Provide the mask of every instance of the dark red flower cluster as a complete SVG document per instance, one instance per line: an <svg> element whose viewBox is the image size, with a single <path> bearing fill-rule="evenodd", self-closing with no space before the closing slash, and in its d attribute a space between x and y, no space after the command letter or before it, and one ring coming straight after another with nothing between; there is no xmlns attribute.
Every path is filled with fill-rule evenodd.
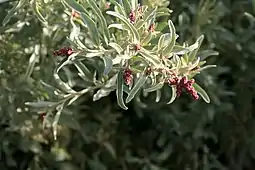
<svg viewBox="0 0 255 170"><path fill-rule="evenodd" d="M73 54L73 49L69 47L66 47L62 48L53 52L53 55L56 56L71 56L69 55Z"/></svg>
<svg viewBox="0 0 255 170"><path fill-rule="evenodd" d="M176 91L178 97L180 96L183 90L190 94L195 100L198 100L199 98L198 94L197 93L197 92L192 85L195 83L194 79L188 80L187 77L183 77L179 78L177 77L173 77L175 78L169 79L167 80L169 85L176 85L177 91L177 93Z"/></svg>
<svg viewBox="0 0 255 170"><path fill-rule="evenodd" d="M150 25L148 29L149 32L154 32L155 30L155 24L154 23Z"/></svg>
<svg viewBox="0 0 255 170"><path fill-rule="evenodd" d="M132 10L129 15L129 19L132 24L134 24L136 19L136 15L134 10Z"/></svg>
<svg viewBox="0 0 255 170"><path fill-rule="evenodd" d="M125 84L127 85L131 85L131 84L133 80L132 70L128 69L127 68L124 72L123 76Z"/></svg>

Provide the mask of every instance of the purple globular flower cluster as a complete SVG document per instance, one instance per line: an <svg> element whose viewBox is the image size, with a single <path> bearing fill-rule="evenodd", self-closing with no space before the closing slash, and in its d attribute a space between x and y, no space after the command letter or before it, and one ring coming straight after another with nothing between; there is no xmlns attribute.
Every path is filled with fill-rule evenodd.
<svg viewBox="0 0 255 170"><path fill-rule="evenodd" d="M53 55L56 56L71 56L69 55L73 54L73 49L69 47L66 47L62 48L53 52Z"/></svg>
<svg viewBox="0 0 255 170"><path fill-rule="evenodd" d="M177 92L175 93L177 93L177 97L179 97L183 91L185 91L189 94L196 100L200 99L199 98L198 94L197 93L197 92L192 85L196 82L195 81L194 79L188 80L187 77L183 77L179 78L177 77L173 77L175 78L168 79L167 82L170 85L175 85L176 87Z"/></svg>

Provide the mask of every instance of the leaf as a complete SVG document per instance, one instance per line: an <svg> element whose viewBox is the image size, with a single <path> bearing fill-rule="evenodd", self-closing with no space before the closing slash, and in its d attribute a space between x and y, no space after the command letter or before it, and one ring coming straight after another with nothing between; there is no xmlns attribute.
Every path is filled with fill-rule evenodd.
<svg viewBox="0 0 255 170"><path fill-rule="evenodd" d="M110 46L116 50L119 55L123 50L121 46L116 43L112 42L108 44L110 45L108 46Z"/></svg>
<svg viewBox="0 0 255 170"><path fill-rule="evenodd" d="M149 32L147 36L143 39L141 43L143 47L145 45L146 45L151 41L152 37L152 32Z"/></svg>
<svg viewBox="0 0 255 170"><path fill-rule="evenodd" d="M63 82L56 71L56 68L53 75L56 82L61 89L67 93L75 93L77 92L73 90L67 83Z"/></svg>
<svg viewBox="0 0 255 170"><path fill-rule="evenodd" d="M39 10L39 6L37 2L37 0L32 0L32 5L31 3L33 11L36 15L39 20L44 24L47 24L47 22L43 16L40 12Z"/></svg>
<svg viewBox="0 0 255 170"><path fill-rule="evenodd" d="M73 59L74 61L74 57L78 55L80 53L78 52L76 53L74 53L69 56L65 59L64 59L60 62L56 68L56 72L57 74L60 70L61 69L66 65L70 64Z"/></svg>
<svg viewBox="0 0 255 170"><path fill-rule="evenodd" d="M125 106L123 98L123 90L124 92L123 88L124 84L123 79L123 73L121 72L118 73L117 82L117 87L116 91L117 101L118 105L123 109L126 110L129 109Z"/></svg>
<svg viewBox="0 0 255 170"><path fill-rule="evenodd" d="M36 44L34 47L34 51L29 59L29 64L26 71L25 76L27 80L31 75L33 72L36 62L38 62L38 61L40 57L39 53L40 51L40 45Z"/></svg>
<svg viewBox="0 0 255 170"><path fill-rule="evenodd" d="M155 17L157 8L153 8L155 9L152 9L145 15L144 20L143 19L141 23L137 22L135 25L135 27L139 30L146 22L150 20L154 17Z"/></svg>
<svg viewBox="0 0 255 170"><path fill-rule="evenodd" d="M104 56L103 58L104 64L105 68L104 66L104 70L103 74L107 75L111 70L113 65L112 59L108 57Z"/></svg>
<svg viewBox="0 0 255 170"><path fill-rule="evenodd" d="M197 47L198 49L198 43L197 42L192 45L188 47L184 47L177 45L175 45L172 51L174 54L179 55L183 55L196 49Z"/></svg>
<svg viewBox="0 0 255 170"><path fill-rule="evenodd" d="M173 11L167 8L158 8L157 13L156 11L156 15L157 19L159 17L165 16L169 16Z"/></svg>
<svg viewBox="0 0 255 170"><path fill-rule="evenodd" d="M199 71L202 71L206 69L218 67L215 65L208 65L200 68L199 67Z"/></svg>
<svg viewBox="0 0 255 170"><path fill-rule="evenodd" d="M121 0L122 5L124 8L126 12L127 17L128 16L132 9L131 7L130 0Z"/></svg>
<svg viewBox="0 0 255 170"><path fill-rule="evenodd" d="M144 89L145 92L152 92L162 88L164 85L164 84L165 83L161 82L159 83L154 86Z"/></svg>
<svg viewBox="0 0 255 170"><path fill-rule="evenodd" d="M90 32L92 41L97 45L101 44L98 42L100 41L99 38L99 33L97 27L95 23L87 14L83 13L81 13L81 17L82 21L86 24L84 25L87 25L89 32Z"/></svg>
<svg viewBox="0 0 255 170"><path fill-rule="evenodd" d="M156 66L161 64L158 58L158 56L152 54L147 50L143 48L141 48L141 51L140 49L139 54L147 60L154 64Z"/></svg>
<svg viewBox="0 0 255 170"><path fill-rule="evenodd" d="M107 150L112 156L115 160L116 158L116 152L114 148L110 143L106 142L103 143L104 146Z"/></svg>
<svg viewBox="0 0 255 170"><path fill-rule="evenodd" d="M76 11L82 13L86 13L86 10L78 3L74 0L63 0L67 5Z"/></svg>
<svg viewBox="0 0 255 170"><path fill-rule="evenodd" d="M203 87L201 87L196 83L194 83L193 86L198 93L199 95L200 93L200 95L204 100L206 103L210 103L210 99L208 95L204 89L201 88Z"/></svg>
<svg viewBox="0 0 255 170"><path fill-rule="evenodd" d="M108 11L106 12L109 16L110 15L114 16L120 19L129 29L132 35L132 36L134 43L138 43L140 42L140 38L138 33L134 26L124 17L116 12L112 11Z"/></svg>
<svg viewBox="0 0 255 170"><path fill-rule="evenodd" d="M198 48L197 48L191 52L190 51L189 57L189 61L193 61L194 60L199 49L203 41L204 37L204 35L201 35L197 40L196 42L198 43Z"/></svg>
<svg viewBox="0 0 255 170"><path fill-rule="evenodd" d="M131 5L132 10L133 9L137 8L138 4L138 0L131 0ZM130 0L127 0L125 1L130 1ZM126 0L124 0L122 0L124 1Z"/></svg>
<svg viewBox="0 0 255 170"><path fill-rule="evenodd" d="M138 91L139 91L146 81L148 77L147 75L144 75L144 72L139 78L137 82L136 82L134 86L131 90L126 99L126 103L129 103L135 96Z"/></svg>
<svg viewBox="0 0 255 170"><path fill-rule="evenodd" d="M4 26L8 23L11 18L21 7L25 5L26 0L22 0L18 1L8 13L5 17L2 22L3 26Z"/></svg>
<svg viewBox="0 0 255 170"><path fill-rule="evenodd" d="M80 77L86 81L91 82L93 81L93 76L89 69L80 61L76 60L74 61L73 61L75 66L78 70L80 74L79 75Z"/></svg>
<svg viewBox="0 0 255 170"><path fill-rule="evenodd" d="M168 56L172 50L175 44L176 40L176 33L174 25L172 21L170 20L169 19L168 23L170 31L171 39L168 45L163 49L162 54L164 56Z"/></svg>
<svg viewBox="0 0 255 170"><path fill-rule="evenodd" d="M57 110L57 112L55 116L52 124L53 132L54 140L58 139L57 138L57 127L60 116L64 107L64 103L63 103L56 108Z"/></svg>
<svg viewBox="0 0 255 170"><path fill-rule="evenodd" d="M96 16L97 16L99 20L101 25L102 25L103 31L104 33L103 34L106 44L108 44L108 42L110 39L110 34L108 29L107 28L107 23L104 16L103 15L101 11L97 5L94 0L87 0L88 3L91 8Z"/></svg>
<svg viewBox="0 0 255 170"><path fill-rule="evenodd" d="M106 82L105 86L98 90L96 94L94 94L93 99L93 101L96 101L102 98L103 97L108 96L111 92L115 90L116 86L117 76L118 76L117 74L115 75Z"/></svg>
<svg viewBox="0 0 255 170"><path fill-rule="evenodd" d="M171 86L172 91L171 98L169 102L166 104L172 104L170 103L174 102L175 98L176 100L177 95L176 90L176 86Z"/></svg>
<svg viewBox="0 0 255 170"><path fill-rule="evenodd" d="M126 17L127 17L127 15L125 11L125 10L122 5L117 2L115 1L117 0L110 0L110 2L116 6L114 7L118 9L117 10L115 9L117 12Z"/></svg>
<svg viewBox="0 0 255 170"><path fill-rule="evenodd" d="M219 52L218 52L214 50L205 50L198 52L197 56L198 55L201 59L201 60L205 60L206 59L210 56L214 56L219 55Z"/></svg>
<svg viewBox="0 0 255 170"><path fill-rule="evenodd" d="M42 101L37 101L39 102L26 102L25 105L36 108L48 108L52 107L58 103L54 102Z"/></svg>
<svg viewBox="0 0 255 170"><path fill-rule="evenodd" d="M125 25L121 24L111 24L107 27L110 28L116 28L121 30L125 30L128 31L128 29Z"/></svg>
<svg viewBox="0 0 255 170"><path fill-rule="evenodd" d="M166 34L162 34L159 39L158 44L158 52L162 50L165 46L167 41L168 41L169 38L170 40L170 34L168 33L164 33Z"/></svg>
<svg viewBox="0 0 255 170"><path fill-rule="evenodd" d="M163 93L159 90L157 90L156 93L156 97L155 102L159 103L158 102L160 101L162 94Z"/></svg>

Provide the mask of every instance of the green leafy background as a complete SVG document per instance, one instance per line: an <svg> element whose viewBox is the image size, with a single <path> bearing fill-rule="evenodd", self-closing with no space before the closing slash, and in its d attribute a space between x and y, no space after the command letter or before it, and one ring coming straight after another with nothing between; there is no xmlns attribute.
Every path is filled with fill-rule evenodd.
<svg viewBox="0 0 255 170"><path fill-rule="evenodd" d="M210 105L201 100L193 101L185 95L169 105L165 105L171 95L171 89L166 87L162 89L163 101L155 102L156 95L152 93L145 97L137 98L128 104L128 110L122 110L117 104L116 94L112 92L106 97L93 102L93 94L88 93L66 108L61 115L58 127L58 139L54 140L51 127L42 128L42 122L39 115L31 110L24 104L28 101L45 100L54 99L55 96L51 87L43 85L42 81L47 84L56 85L53 76L53 72L56 64L51 52L68 44L67 38L73 26L61 15L65 12L63 5L57 1L32 1L40 4L38 11L32 9L24 0L25 5L20 7L6 25L0 27L0 128L0 168L4 170L14 169L22 170L26 169L35 170L53 169L70 170L80 169L101 170L107 169L140 170L201 170L250 170L254 169L255 147L254 121L255 71L255 47L255 20L253 16L255 12L255 2L250 0L185 0L159 1L145 0L141 2L151 7L158 6L167 6L172 10L171 17L179 37L178 41L192 43L202 34L206 35L201 49L208 50L197 54L205 57L209 54L219 52L219 55L207 58L208 64L217 64L217 68L209 69L198 75L196 79L198 83L203 85L211 99ZM0 23L18 1L0 2ZM46 30L44 25L44 16L49 24L56 26ZM167 17L162 16L161 21L167 21ZM35 51L40 46L40 52Z"/></svg>

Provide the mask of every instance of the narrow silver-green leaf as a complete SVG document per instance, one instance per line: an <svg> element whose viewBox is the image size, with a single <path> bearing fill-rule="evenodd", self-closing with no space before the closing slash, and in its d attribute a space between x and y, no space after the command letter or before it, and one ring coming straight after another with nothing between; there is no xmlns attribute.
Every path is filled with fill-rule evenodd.
<svg viewBox="0 0 255 170"><path fill-rule="evenodd" d="M184 47L177 45L175 45L172 51L174 53L178 55L183 55L192 51L196 49L197 47L198 49L198 43L197 42L192 45L188 47Z"/></svg>
<svg viewBox="0 0 255 170"><path fill-rule="evenodd" d="M65 59L61 61L58 65L56 69L56 73L58 73L60 69L64 67L66 65L70 64L71 62L74 58L76 56L80 53L78 52L76 53L74 53L69 56Z"/></svg>
<svg viewBox="0 0 255 170"><path fill-rule="evenodd" d="M97 5L94 0L87 0L87 1L94 13L98 18L100 22L101 25L102 23L102 26L104 34L103 35L105 39L106 44L108 44L108 43L110 39L110 34L108 29L107 28L107 23L104 16L103 15L101 11Z"/></svg>
<svg viewBox="0 0 255 170"><path fill-rule="evenodd" d="M64 103L60 105L57 107L57 112L55 116L52 124L53 132L54 140L58 139L57 138L57 127L60 116L64 107Z"/></svg>
<svg viewBox="0 0 255 170"><path fill-rule="evenodd" d="M116 50L119 55L123 50L122 48L119 44L112 42L108 44L110 45L108 46L110 46Z"/></svg>
<svg viewBox="0 0 255 170"><path fill-rule="evenodd" d="M197 48L191 52L190 51L189 57L189 61L193 61L194 60L201 45L203 41L204 37L204 35L201 35L197 40L196 42L198 43L198 48Z"/></svg>
<svg viewBox="0 0 255 170"><path fill-rule="evenodd" d="M166 46L162 52L163 57L164 56L167 56L171 53L176 41L176 33L174 25L172 21L170 20L169 19L168 23L170 31L171 39L171 40L167 46Z"/></svg>
<svg viewBox="0 0 255 170"><path fill-rule="evenodd" d="M210 99L208 95L204 89L196 83L194 83L193 86L198 93L204 100L206 103L210 103Z"/></svg>
<svg viewBox="0 0 255 170"><path fill-rule="evenodd" d="M149 32L147 36L143 39L141 43L143 46L146 45L151 41L152 37L152 32Z"/></svg>
<svg viewBox="0 0 255 170"><path fill-rule="evenodd" d="M145 76L143 72L143 75L140 76L138 80L135 84L133 88L131 90L129 94L126 99L126 103L128 103L134 98L138 91L139 91L146 81L148 77L146 74Z"/></svg>
<svg viewBox="0 0 255 170"><path fill-rule="evenodd" d="M47 22L39 10L39 5L37 1L38 0L32 0L32 5L31 3L33 11L36 15L39 20L44 24L47 24Z"/></svg>
<svg viewBox="0 0 255 170"><path fill-rule="evenodd" d="M108 57L104 56L103 59L105 68L104 69L104 74L106 75L111 71L113 64L112 59Z"/></svg>
<svg viewBox="0 0 255 170"><path fill-rule="evenodd" d="M131 12L132 8L130 2L130 0L121 0L121 2L125 10L127 15ZM134 10L134 9L133 8L133 10Z"/></svg>
<svg viewBox="0 0 255 170"><path fill-rule="evenodd" d="M158 56L155 55L150 53L149 51L143 48L139 51L139 54L147 60L154 64L156 66L160 64L160 59L159 61Z"/></svg>
<svg viewBox="0 0 255 170"><path fill-rule="evenodd" d="M135 27L138 29L140 29L143 25L154 17L155 17L157 8L153 8L155 9L152 9L147 13L146 14L141 24L140 22L138 26L138 24L135 24Z"/></svg>
<svg viewBox="0 0 255 170"><path fill-rule="evenodd" d="M25 5L26 0L19 0L8 13L5 17L3 21L2 22L3 26L5 26L9 21L14 14L24 5Z"/></svg>
<svg viewBox="0 0 255 170"><path fill-rule="evenodd" d="M114 4L116 9L115 10L122 15L126 17L127 17L127 15L123 6L117 2L115 1L117 0L110 0L111 3Z"/></svg>
<svg viewBox="0 0 255 170"><path fill-rule="evenodd" d="M201 60L205 60L206 59L210 56L215 56L219 55L219 52L212 50L204 50L197 53L197 54L200 58L201 56Z"/></svg>
<svg viewBox="0 0 255 170"><path fill-rule="evenodd" d="M76 60L75 59L74 64L75 66L78 70L80 74L78 75L82 76L80 77L86 81L91 82L93 81L93 76L89 69L80 61Z"/></svg>
<svg viewBox="0 0 255 170"><path fill-rule="evenodd" d="M163 49L166 45L166 44L169 40L171 36L170 35L169 33L164 33L166 34L162 34L159 39L158 44L158 52L163 50Z"/></svg>
<svg viewBox="0 0 255 170"><path fill-rule="evenodd" d="M145 92L152 92L162 88L164 85L164 84L165 83L161 82L159 83L154 86L144 89Z"/></svg>
<svg viewBox="0 0 255 170"><path fill-rule="evenodd" d="M132 36L134 43L138 43L140 42L140 38L138 33L136 29L128 20L128 19L121 15L116 12L112 11L108 11L106 12L109 16L110 15L114 16L120 19L129 29L132 35Z"/></svg>
<svg viewBox="0 0 255 170"><path fill-rule="evenodd" d="M107 27L110 28L116 28L120 30L124 30L128 31L128 28L123 24L111 24Z"/></svg>
<svg viewBox="0 0 255 170"><path fill-rule="evenodd" d="M101 44L100 43L99 34L97 27L95 23L87 14L83 13L81 13L81 16L82 20L88 28L91 35L90 35L93 42L97 45Z"/></svg>
<svg viewBox="0 0 255 170"><path fill-rule="evenodd" d="M125 105L123 98L124 84L123 77L123 73L121 72L118 73L117 82L117 87L116 91L117 101L118 105L123 109L126 110L128 109Z"/></svg>
<svg viewBox="0 0 255 170"><path fill-rule="evenodd" d="M58 103L54 102L42 101L37 101L39 102L26 102L25 105L36 108L48 108L52 107Z"/></svg>
<svg viewBox="0 0 255 170"><path fill-rule="evenodd" d="M138 0L131 0L132 1L131 2L130 5L131 3L131 8L134 9L138 7ZM127 0L128 1L130 1L130 0ZM122 0L124 1L125 1L125 0Z"/></svg>
<svg viewBox="0 0 255 170"><path fill-rule="evenodd" d="M61 89L67 93L75 93L77 92L73 90L67 83L63 82L57 73L55 69L53 76L56 82Z"/></svg>
<svg viewBox="0 0 255 170"><path fill-rule="evenodd" d="M209 65L199 68L199 71L202 71L210 68L214 68L218 66L215 65Z"/></svg>
<svg viewBox="0 0 255 170"><path fill-rule="evenodd" d="M166 104L172 104L170 103L174 102L174 100L175 100L177 95L176 90L176 86L171 86L172 91L171 98L169 102Z"/></svg>
<svg viewBox="0 0 255 170"><path fill-rule="evenodd" d="M63 0L67 5L76 11L82 13L86 13L86 11L83 6L82 6L78 3L76 2L78 1L72 0Z"/></svg>

